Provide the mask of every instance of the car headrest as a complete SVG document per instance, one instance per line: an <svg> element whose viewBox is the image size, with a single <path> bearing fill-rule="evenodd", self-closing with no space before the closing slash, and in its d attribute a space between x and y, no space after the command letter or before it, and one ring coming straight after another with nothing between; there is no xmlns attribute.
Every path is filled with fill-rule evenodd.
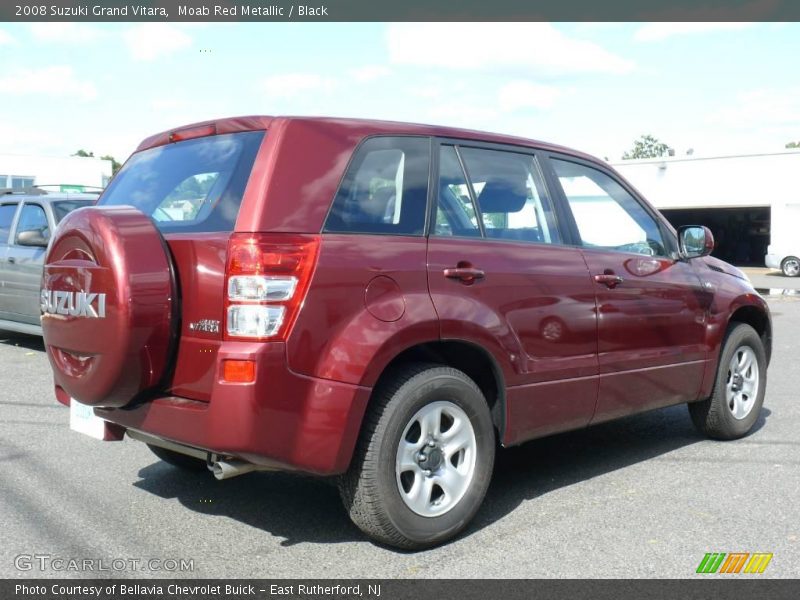
<svg viewBox="0 0 800 600"><path fill-rule="evenodd" d="M484 186L478 198L481 212L486 213L506 213L517 212L521 210L527 200L527 191L525 186L516 186L511 182L505 179L488 181Z"/></svg>

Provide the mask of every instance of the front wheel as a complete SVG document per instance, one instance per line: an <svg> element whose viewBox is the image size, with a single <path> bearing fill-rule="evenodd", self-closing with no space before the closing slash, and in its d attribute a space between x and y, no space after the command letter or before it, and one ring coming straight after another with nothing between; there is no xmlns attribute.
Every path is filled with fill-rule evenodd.
<svg viewBox="0 0 800 600"><path fill-rule="evenodd" d="M781 264L781 270L784 275L788 277L797 277L800 273L800 259L793 256L791 256L784 259Z"/></svg>
<svg viewBox="0 0 800 600"><path fill-rule="evenodd" d="M494 429L486 400L477 385L464 373L455 369L431 364L415 364L397 369L376 389L351 468L340 480L340 493L352 520L365 533L381 543L405 549L418 549L434 545L455 536L472 518L483 500L492 474L495 448Z"/></svg>
<svg viewBox="0 0 800 600"><path fill-rule="evenodd" d="M766 355L762 340L751 326L743 323L734 323L729 330L721 352L714 389L711 396L704 401L689 404L690 415L696 427L710 437L717 439L735 439L746 435L756 423L764 400L766 385Z"/></svg>

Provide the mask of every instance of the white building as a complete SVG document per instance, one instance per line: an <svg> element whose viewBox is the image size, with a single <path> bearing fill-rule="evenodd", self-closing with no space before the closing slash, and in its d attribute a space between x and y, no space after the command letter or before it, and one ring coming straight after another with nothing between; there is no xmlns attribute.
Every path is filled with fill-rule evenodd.
<svg viewBox="0 0 800 600"><path fill-rule="evenodd" d="M738 264L763 266L769 243L781 245L800 237L800 150L786 150L774 153L711 157L687 156L640 160L629 160L613 163L614 167L676 226L687 224L702 224L711 227L717 241L716 256Z"/></svg>
<svg viewBox="0 0 800 600"><path fill-rule="evenodd" d="M84 187L105 187L112 175L112 161L91 157L59 157L0 154L0 188L23 188L35 185L55 186L62 191L80 191Z"/></svg>

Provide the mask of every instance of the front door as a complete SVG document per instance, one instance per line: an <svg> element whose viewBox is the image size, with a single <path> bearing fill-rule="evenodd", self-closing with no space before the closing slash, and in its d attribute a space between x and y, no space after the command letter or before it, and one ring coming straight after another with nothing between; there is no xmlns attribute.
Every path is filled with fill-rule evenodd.
<svg viewBox="0 0 800 600"><path fill-rule="evenodd" d="M699 392L707 356L705 336L709 294L705 293L692 263L677 259L673 237L653 211L638 199L608 172L578 161L551 158L550 164L567 201L593 282L597 300L598 322L598 350L600 382L597 408L593 423L639 411L694 400Z"/></svg>
<svg viewBox="0 0 800 600"><path fill-rule="evenodd" d="M39 231L46 240L50 235L50 228L46 213L41 205L34 203L25 203L20 210L20 214L10 240L6 257L6 296L8 303L8 311L13 314L14 320L36 325L40 324L40 291L43 265L47 248L38 246L24 246L19 244L18 236L21 231Z"/></svg>

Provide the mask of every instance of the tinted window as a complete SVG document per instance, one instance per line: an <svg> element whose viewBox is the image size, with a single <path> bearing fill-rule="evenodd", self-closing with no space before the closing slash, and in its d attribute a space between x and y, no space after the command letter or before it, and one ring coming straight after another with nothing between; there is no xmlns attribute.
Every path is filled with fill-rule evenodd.
<svg viewBox="0 0 800 600"><path fill-rule="evenodd" d="M52 206L56 222L59 223L68 213L80 208L93 205L95 201L89 200L66 200L64 201L57 201L52 203Z"/></svg>
<svg viewBox="0 0 800 600"><path fill-rule="evenodd" d="M325 232L380 233L407 235L422 235L425 224L429 167L430 141L426 138L396 137L380 137L367 139L356 152L335 198L324 228Z"/></svg>
<svg viewBox="0 0 800 600"><path fill-rule="evenodd" d="M153 218L159 228L166 232L205 232L233 230L246 184L264 133L257 131L204 137L160 146L133 155L112 181L100 201L101 205L132 205Z"/></svg>
<svg viewBox="0 0 800 600"><path fill-rule="evenodd" d="M633 196L626 191L620 184L602 171L567 161L553 160L552 164L566 196L584 246L648 255L667 256L661 232L656 221Z"/></svg>
<svg viewBox="0 0 800 600"><path fill-rule="evenodd" d="M0 243L7 243L10 234L11 226L17 208L17 204L7 204L3 205L0 205Z"/></svg>
<svg viewBox="0 0 800 600"><path fill-rule="evenodd" d="M480 231L474 205L467 182L454 146L440 146L438 194L436 222L434 231L435 235L447 235L480 237Z"/></svg>
<svg viewBox="0 0 800 600"><path fill-rule="evenodd" d="M49 226L45 212L41 206L33 204L25 204L22 208L16 229L16 235L18 236L20 232L34 230L39 231L44 238L49 240L50 234Z"/></svg>
<svg viewBox="0 0 800 600"><path fill-rule="evenodd" d="M544 189L534 156L512 152L460 147L459 150L471 187L467 192L476 200L484 235L489 238L546 243L560 243L560 239L551 203L544 193ZM448 202L446 189L442 189L439 196L445 198L442 207L446 209ZM466 197L456 184L454 192L461 195L462 203ZM451 221L450 226L455 227L456 223ZM444 182L445 187L454 187Z"/></svg>

